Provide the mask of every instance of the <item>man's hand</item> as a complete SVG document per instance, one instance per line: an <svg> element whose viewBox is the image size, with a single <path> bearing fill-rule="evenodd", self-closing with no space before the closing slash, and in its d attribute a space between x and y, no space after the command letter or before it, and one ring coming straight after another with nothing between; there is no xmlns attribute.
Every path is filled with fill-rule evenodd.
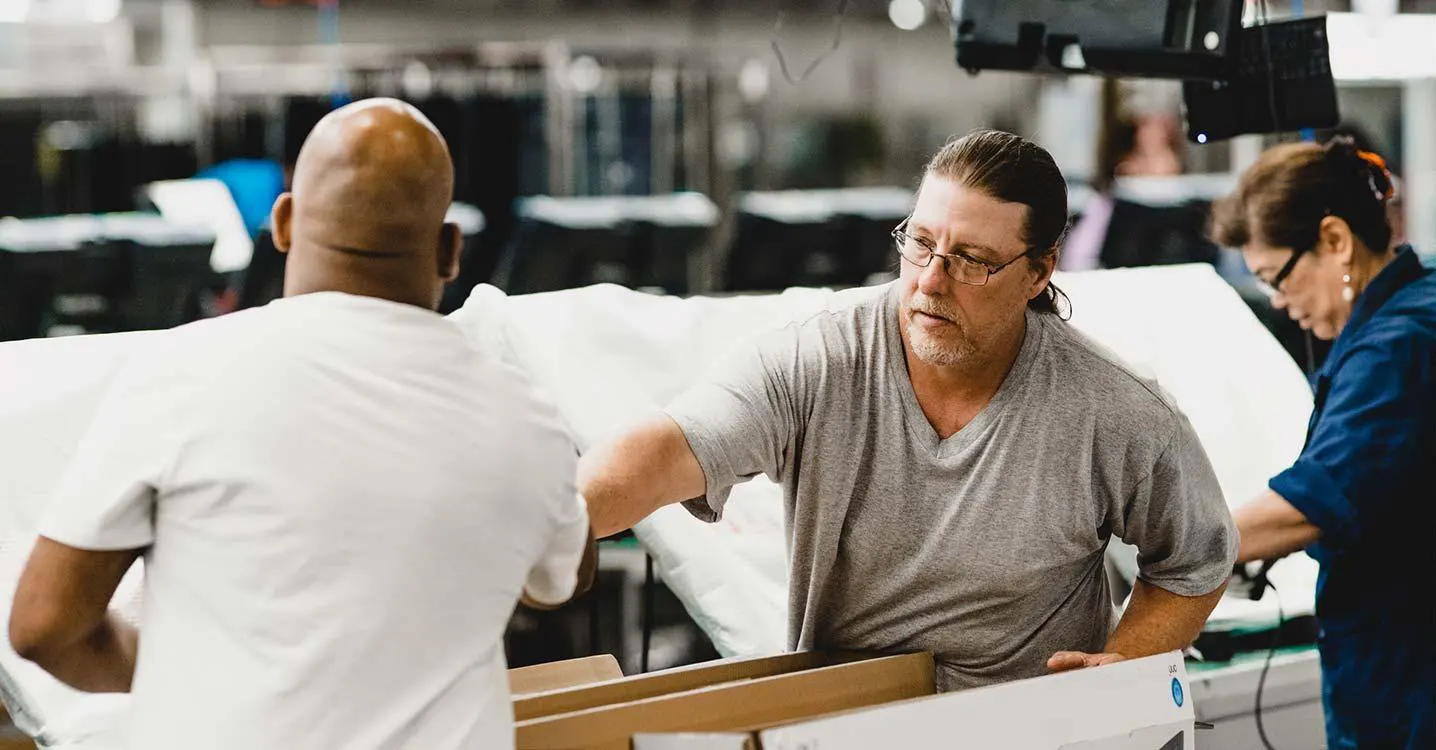
<svg viewBox="0 0 1436 750"><path fill-rule="evenodd" d="M1058 652L1049 659L1048 667L1053 673L1116 663L1131 658L1139 658L1182 649L1193 642L1225 589L1225 584L1209 594L1195 597L1186 597L1171 593L1139 579L1135 583L1131 598L1121 620L1105 646L1105 652L1094 654L1072 651Z"/></svg>
<svg viewBox="0 0 1436 750"><path fill-rule="evenodd" d="M1072 651L1063 651L1055 654L1050 658L1047 664L1049 670L1055 673L1106 665L1126 660L1128 658L1118 653L1104 653L1094 654Z"/></svg>

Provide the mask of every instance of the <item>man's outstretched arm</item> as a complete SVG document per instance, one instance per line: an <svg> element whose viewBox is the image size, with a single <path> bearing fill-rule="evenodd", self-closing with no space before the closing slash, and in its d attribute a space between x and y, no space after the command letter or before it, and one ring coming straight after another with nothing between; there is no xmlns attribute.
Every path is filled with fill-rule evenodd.
<svg viewBox="0 0 1436 750"><path fill-rule="evenodd" d="M134 675L139 635L136 629L108 611L108 605L123 576L137 558L141 550L92 551L73 548L42 536L38 539L17 588L9 625L11 647L22 657L36 663L63 683L85 692L128 692Z"/></svg>
<svg viewBox="0 0 1436 750"><path fill-rule="evenodd" d="M660 415L644 423L617 440L588 452L579 460L578 481L581 494L586 498L594 534L600 539L630 528L663 506L703 496L705 492L705 477L699 462L678 425L668 416Z"/></svg>

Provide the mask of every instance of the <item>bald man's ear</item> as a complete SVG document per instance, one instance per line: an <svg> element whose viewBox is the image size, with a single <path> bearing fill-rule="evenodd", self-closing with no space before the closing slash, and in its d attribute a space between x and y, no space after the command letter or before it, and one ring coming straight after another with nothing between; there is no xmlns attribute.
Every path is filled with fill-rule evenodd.
<svg viewBox="0 0 1436 750"><path fill-rule="evenodd" d="M276 249L282 253L287 253L290 247L291 239L291 223L293 212L293 203L292 194L285 192L277 199L272 209L271 218L271 228L272 238Z"/></svg>
<svg viewBox="0 0 1436 750"><path fill-rule="evenodd" d="M455 280L459 276L463 243L463 238L461 229L456 223L445 223L441 235L438 257L439 261L439 272L441 279L447 283Z"/></svg>

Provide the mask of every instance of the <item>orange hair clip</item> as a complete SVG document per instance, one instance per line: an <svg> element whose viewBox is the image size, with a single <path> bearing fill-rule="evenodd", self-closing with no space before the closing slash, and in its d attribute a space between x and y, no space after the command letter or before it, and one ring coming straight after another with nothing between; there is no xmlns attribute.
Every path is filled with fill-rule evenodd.
<svg viewBox="0 0 1436 750"><path fill-rule="evenodd" d="M1388 187L1383 191L1377 191L1373 180L1373 190L1379 194L1383 200L1390 200L1394 195L1394 179L1389 170L1384 159L1380 155L1370 151L1358 150L1355 155L1379 171L1385 178Z"/></svg>

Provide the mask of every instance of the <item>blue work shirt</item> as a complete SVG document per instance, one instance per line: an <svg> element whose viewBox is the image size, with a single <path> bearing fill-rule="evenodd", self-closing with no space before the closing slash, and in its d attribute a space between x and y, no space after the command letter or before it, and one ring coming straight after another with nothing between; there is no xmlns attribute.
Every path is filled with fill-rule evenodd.
<svg viewBox="0 0 1436 750"><path fill-rule="evenodd" d="M1307 550L1320 564L1316 601L1328 742L1330 748L1436 748L1436 537L1432 520L1436 515L1436 271L1424 267L1413 251L1404 246L1355 301L1351 315L1314 380L1315 404L1305 448L1294 465L1271 480L1270 486L1321 530L1320 540Z"/></svg>

